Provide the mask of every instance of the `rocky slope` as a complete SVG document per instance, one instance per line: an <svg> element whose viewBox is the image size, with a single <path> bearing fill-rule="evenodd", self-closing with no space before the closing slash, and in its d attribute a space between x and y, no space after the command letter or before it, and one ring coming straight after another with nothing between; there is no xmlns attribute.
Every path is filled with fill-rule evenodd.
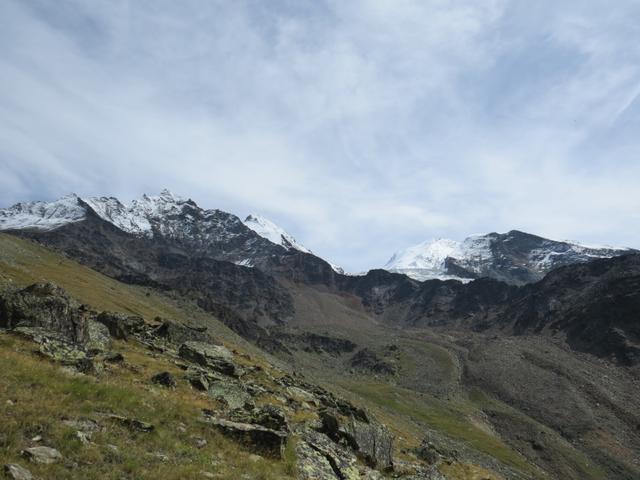
<svg viewBox="0 0 640 480"><path fill-rule="evenodd" d="M493 233L468 237L462 242L444 239L425 242L394 254L384 267L388 271L403 273L417 280L439 279L443 280L452 279L467 281L483 277L488 277L518 285L538 281L547 273L561 266L587 262L599 258L607 258L635 252L634 250L608 247L593 247L571 242L555 241L515 230L504 234Z"/></svg>
<svg viewBox="0 0 640 480"><path fill-rule="evenodd" d="M98 312L77 302L58 286L43 282L23 288L5 288L0 294L0 352L19 362L33 363L29 355L10 353L9 344L18 352L29 345L23 339L34 342L40 355L71 372L78 372L93 379L97 391L110 389L117 378L121 384L133 373L132 385L142 383L171 403L186 402L189 420L185 423L163 417L157 425L148 418L154 412L144 408L145 418L122 413L124 405L87 402L83 410L66 409L61 419L53 411L61 398L52 403L42 435L32 436L29 423L11 424L11 409L2 414L9 429L4 431L2 457L7 460L5 471L8 478L32 478L30 470L56 478L98 478L101 467L110 469L109 478L118 478L118 472L137 478L148 478L147 467L164 478L183 478L195 468L204 468L194 478L238 478L219 462L201 461L212 453L206 439L226 438L252 453L255 462L264 462L275 474L259 478L338 479L382 479L382 472L394 470L394 436L368 412L295 374L291 375L270 364L222 344L203 327L182 324L173 320L157 318L150 322L142 317L110 312ZM192 458L187 455L188 447L165 443L163 450L147 451L148 459L135 467L119 464L126 455L117 445L106 444L111 430L128 439L130 449L137 451L154 444L154 439L171 431L185 434L196 423L217 435L192 436L186 445L204 453ZM434 466L417 461L395 470L394 478L435 479L442 478ZM137 359L146 352L155 368L166 368L145 379L144 369ZM33 415L27 402L14 397L6 402L25 415ZM96 449L112 453L100 458L99 469L85 459ZM2 394L22 387L3 377ZM57 432L77 439L77 445L65 444ZM43 368L59 381L60 374L43 363ZM289 469L277 474L278 464ZM18 337L8 341L5 332ZM290 464L282 464L288 455Z"/></svg>

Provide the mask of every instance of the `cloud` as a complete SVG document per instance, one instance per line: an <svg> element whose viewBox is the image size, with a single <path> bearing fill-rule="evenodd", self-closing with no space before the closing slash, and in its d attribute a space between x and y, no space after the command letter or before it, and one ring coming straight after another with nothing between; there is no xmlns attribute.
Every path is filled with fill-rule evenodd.
<svg viewBox="0 0 640 480"><path fill-rule="evenodd" d="M204 205L243 214L256 211L274 219L316 252L355 271L383 264L394 250L430 237L447 236L460 239L471 233L518 228L558 238L640 246L640 202L637 128L640 118L640 28L634 20L640 12L635 1L620 0L614 9L595 1L541 2L448 0L429 2L403 0L231 2L95 1L63 0L56 2L7 0L0 5L0 169L0 202L5 205L26 199L53 198L71 191L86 195L112 194L128 199L167 187Z"/></svg>

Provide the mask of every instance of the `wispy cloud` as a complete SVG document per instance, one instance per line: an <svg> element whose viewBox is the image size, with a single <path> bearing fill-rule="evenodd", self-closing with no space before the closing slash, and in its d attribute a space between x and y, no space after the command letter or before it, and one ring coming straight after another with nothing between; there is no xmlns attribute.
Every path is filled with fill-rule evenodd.
<svg viewBox="0 0 640 480"><path fill-rule="evenodd" d="M26 199L55 197L71 191L86 195L113 194L127 198L168 187L205 205L244 214L255 210L272 218L317 252L355 271L383 263L395 249L434 236L461 238L473 232L519 228L554 237L640 246L640 143L636 135L640 122L640 5L631 0L619 0L615 8L598 1L541 2L448 0L433 1L392 0L301 2L216 1L16 1L0 3L0 202L4 205Z"/></svg>

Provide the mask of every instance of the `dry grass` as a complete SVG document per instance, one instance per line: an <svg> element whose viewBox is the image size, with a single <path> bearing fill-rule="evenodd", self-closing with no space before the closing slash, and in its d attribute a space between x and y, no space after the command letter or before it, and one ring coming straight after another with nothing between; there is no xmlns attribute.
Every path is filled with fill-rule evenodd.
<svg viewBox="0 0 640 480"><path fill-rule="evenodd" d="M96 378L71 373L34 355L34 345L26 341L3 333L0 337L0 423L2 427L0 439L0 463L27 463L19 456L22 449L39 444L51 446L61 451L65 461L55 465L27 465L33 473L44 478L87 479L179 479L202 478L202 470L224 478L273 479L289 478L295 461L287 458L283 461L264 459L257 461L249 457L250 453L222 436L200 421L200 408L214 406L206 396L197 394L179 376L180 371L163 357L154 358L135 346L128 344L116 345L130 364L136 365L137 372L125 367L116 367L109 373ZM83 445L77 438L74 430L64 425L63 418L96 418L103 428L93 436L91 445ZM95 412L112 412L152 423L156 427L153 433L137 433L98 416ZM176 391L150 385L147 378L160 371L171 371L180 380ZM207 440L207 447L200 449L196 448L193 436ZM37 444L30 439L38 435L44 439Z"/></svg>

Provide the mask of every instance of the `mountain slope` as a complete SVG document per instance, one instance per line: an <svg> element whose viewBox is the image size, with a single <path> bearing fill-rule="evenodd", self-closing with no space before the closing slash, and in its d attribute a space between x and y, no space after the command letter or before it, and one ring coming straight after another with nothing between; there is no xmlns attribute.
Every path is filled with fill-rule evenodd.
<svg viewBox="0 0 640 480"><path fill-rule="evenodd" d="M570 242L556 241L514 230L504 234L493 233L468 237L463 242L441 239L423 243L394 254L384 267L387 270L406 274L418 280L437 279L456 279L465 281L486 276L517 285L533 282L541 279L546 273L561 266L586 262L599 258L609 258L638 251L629 248L592 247Z"/></svg>

